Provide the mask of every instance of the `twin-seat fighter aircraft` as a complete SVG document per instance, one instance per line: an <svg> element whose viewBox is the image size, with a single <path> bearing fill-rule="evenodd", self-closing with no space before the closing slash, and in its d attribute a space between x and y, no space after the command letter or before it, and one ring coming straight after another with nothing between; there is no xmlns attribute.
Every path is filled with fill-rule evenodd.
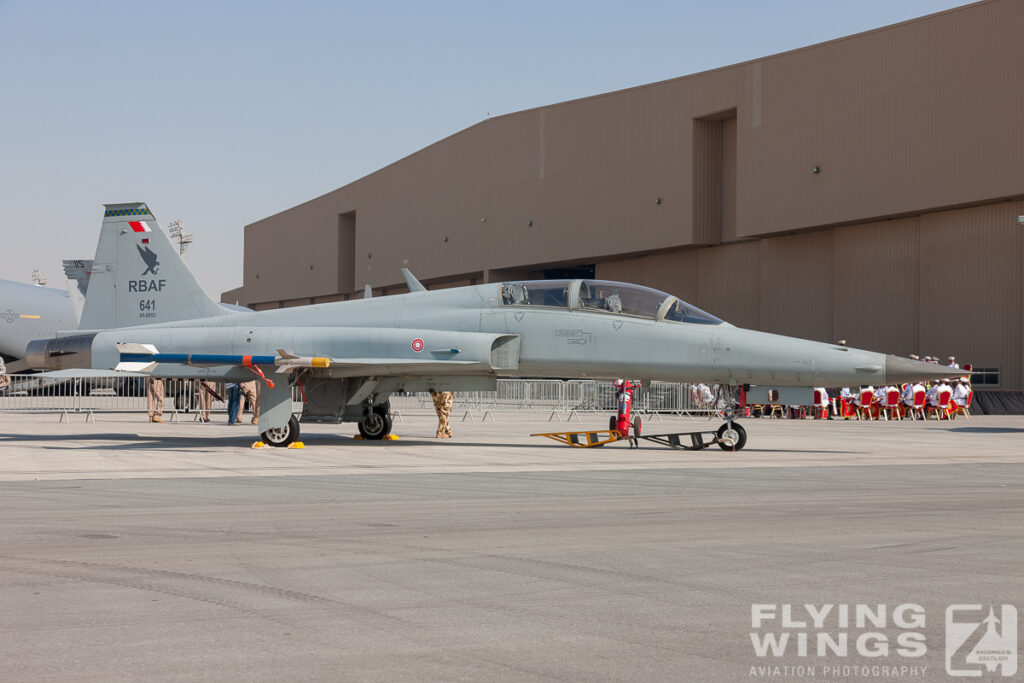
<svg viewBox="0 0 1024 683"><path fill-rule="evenodd" d="M283 447L298 439L300 427L292 411L292 386L301 383L304 396L303 421L356 422L365 439L382 439L392 428L388 397L396 391L494 390L499 377L615 379L621 377L651 380L808 387L890 383L949 376L960 372L890 355L737 328L669 294L638 285L594 280L519 281L428 291L406 270L407 294L254 312L229 312L208 298L182 262L145 203L107 205L79 329L30 343L28 361L36 369L83 368L129 370L160 377L241 381L262 380L260 429L264 443ZM729 412L726 425L730 431L740 429Z"/></svg>
<svg viewBox="0 0 1024 683"><path fill-rule="evenodd" d="M43 337L52 337L61 331L75 329L79 324L93 264L91 259L63 260L64 271L68 281L67 291L53 288L0 279L0 352L7 361L7 374L21 372L29 367L25 358L26 345L31 341ZM249 311L250 309L235 305L221 303L220 306L230 311ZM177 253L172 253L172 258L179 259Z"/></svg>

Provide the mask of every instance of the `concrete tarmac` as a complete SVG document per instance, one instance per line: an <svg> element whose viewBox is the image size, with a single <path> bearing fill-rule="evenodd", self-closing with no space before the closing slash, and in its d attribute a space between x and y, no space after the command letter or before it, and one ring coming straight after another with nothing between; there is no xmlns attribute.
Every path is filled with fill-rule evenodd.
<svg viewBox="0 0 1024 683"><path fill-rule="evenodd" d="M1024 547L1024 417L983 417L946 423L863 423L745 420L750 442L741 453L673 451L662 447L573 449L528 434L585 425L548 422L547 415L496 414L497 422L454 422L455 441L435 441L431 416L410 416L396 426L399 442L353 442L353 426L303 425L304 450L251 449L255 428L183 423L147 424L139 415L109 415L58 424L56 416L0 413L0 681L253 680L862 680L950 680L945 673L946 607L954 602L983 605L1022 604ZM821 629L782 625L778 618L752 627L752 604L790 606L797 622L805 605L865 605L887 619L881 627L826 619ZM750 633L809 634L810 655L757 656ZM646 432L715 428L707 419L648 420ZM817 634L849 637L848 653L814 656ZM925 651L912 658L896 652L905 634L920 634ZM906 603L920 606L922 618L903 624L891 612ZM581 419L602 428L605 414Z"/></svg>

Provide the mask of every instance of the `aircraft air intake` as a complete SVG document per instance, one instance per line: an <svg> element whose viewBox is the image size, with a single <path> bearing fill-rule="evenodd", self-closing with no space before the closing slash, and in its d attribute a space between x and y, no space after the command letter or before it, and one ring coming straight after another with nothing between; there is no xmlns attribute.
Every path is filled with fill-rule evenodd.
<svg viewBox="0 0 1024 683"><path fill-rule="evenodd" d="M495 370L518 370L520 354L520 337L517 335L504 335L496 338L491 344L490 359L490 366Z"/></svg>

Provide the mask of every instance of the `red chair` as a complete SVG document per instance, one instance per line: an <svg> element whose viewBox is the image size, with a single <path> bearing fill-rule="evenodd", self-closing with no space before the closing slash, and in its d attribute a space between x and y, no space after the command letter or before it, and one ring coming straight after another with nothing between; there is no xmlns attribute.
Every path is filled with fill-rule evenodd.
<svg viewBox="0 0 1024 683"><path fill-rule="evenodd" d="M840 398L840 408L841 412L840 416L844 419L848 419L857 417L855 404L853 403L852 399Z"/></svg>
<svg viewBox="0 0 1024 683"><path fill-rule="evenodd" d="M828 419L828 400L827 395L819 389L814 389L813 396L813 417L816 419Z"/></svg>
<svg viewBox="0 0 1024 683"><path fill-rule="evenodd" d="M940 420L945 419L949 419L951 409L950 405L952 392L947 387L938 392L938 406L929 405L928 410L936 414L936 419Z"/></svg>
<svg viewBox="0 0 1024 683"><path fill-rule="evenodd" d="M884 408L887 414L887 418L890 419L902 420L902 416L900 408L900 393L897 389L887 391L886 396L886 402Z"/></svg>
<svg viewBox="0 0 1024 683"><path fill-rule="evenodd" d="M911 417L916 420L919 416L922 419L926 419L925 411L926 401L926 391L921 390L914 393L914 402L910 410Z"/></svg>
<svg viewBox="0 0 1024 683"><path fill-rule="evenodd" d="M971 419L970 408L973 396L973 390L970 390L964 405L960 405L955 403L953 405L953 417L960 415L964 415L969 420Z"/></svg>
<svg viewBox="0 0 1024 683"><path fill-rule="evenodd" d="M768 394L769 402L767 405L767 417L784 417L783 406L778 403L780 395L778 390L770 389Z"/></svg>
<svg viewBox="0 0 1024 683"><path fill-rule="evenodd" d="M861 391L860 398L860 403L857 407L857 412L858 420L862 418L870 420L877 417L873 403L875 393L869 390Z"/></svg>
<svg viewBox="0 0 1024 683"><path fill-rule="evenodd" d="M961 380L969 384L971 380L971 374L973 370L973 366L969 363L965 363L961 368L965 371L965 375L961 377Z"/></svg>

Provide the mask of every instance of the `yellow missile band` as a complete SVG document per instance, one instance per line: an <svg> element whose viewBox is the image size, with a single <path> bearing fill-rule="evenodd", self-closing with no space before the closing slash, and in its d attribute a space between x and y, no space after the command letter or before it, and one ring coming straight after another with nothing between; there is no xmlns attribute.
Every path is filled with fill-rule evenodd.
<svg viewBox="0 0 1024 683"><path fill-rule="evenodd" d="M326 368L330 366L330 359L325 357L313 357L311 362L312 367L317 367Z"/></svg>
<svg viewBox="0 0 1024 683"><path fill-rule="evenodd" d="M22 314L18 316L23 319L41 319L41 315L27 314Z"/></svg>

